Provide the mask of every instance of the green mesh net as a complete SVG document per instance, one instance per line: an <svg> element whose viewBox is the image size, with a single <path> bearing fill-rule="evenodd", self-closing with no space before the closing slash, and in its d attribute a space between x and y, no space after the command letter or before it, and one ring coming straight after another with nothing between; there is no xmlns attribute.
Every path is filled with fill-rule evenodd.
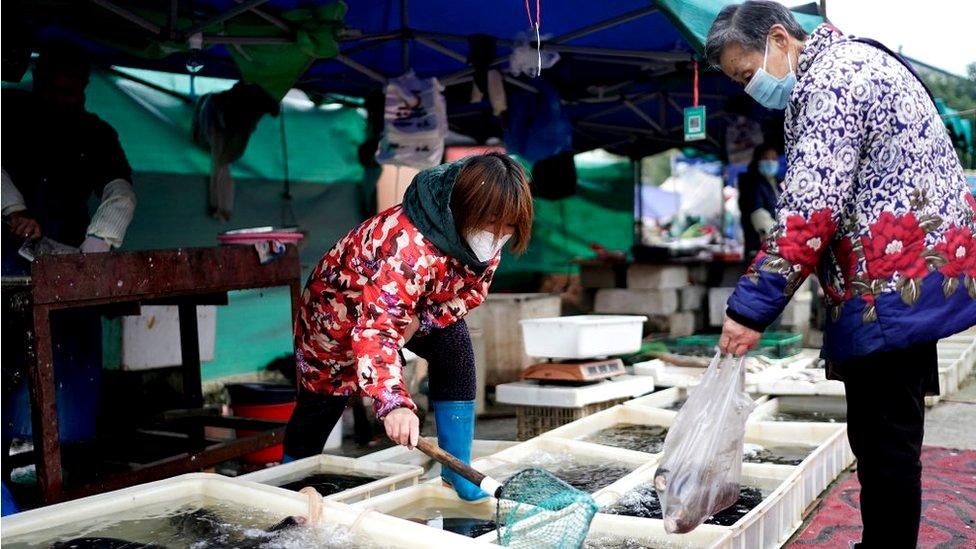
<svg viewBox="0 0 976 549"><path fill-rule="evenodd" d="M496 520L499 543L504 546L520 548L580 548L587 535L591 521L599 508L590 495L572 487L545 470L537 469L527 469L517 473L504 483L499 494Z"/></svg>

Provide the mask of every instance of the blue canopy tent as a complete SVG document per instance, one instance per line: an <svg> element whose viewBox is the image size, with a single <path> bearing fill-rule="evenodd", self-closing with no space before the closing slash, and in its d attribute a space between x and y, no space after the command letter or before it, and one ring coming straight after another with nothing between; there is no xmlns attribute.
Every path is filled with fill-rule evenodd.
<svg viewBox="0 0 976 549"><path fill-rule="evenodd" d="M462 134L483 136L488 103L469 103L474 70L468 62L470 35L494 36L498 53L491 66L503 69L519 35L532 36L524 2L472 2L452 0L373 0L333 6L326 0L143 0L121 3L105 0L71 3L43 0L16 3L4 19L7 40L27 42L65 36L83 43L99 63L186 73L191 66L204 75L234 78L256 74L253 65L280 60L280 68L299 67L301 74L293 84L317 98L332 94L367 97L380 91L387 80L411 69L420 77L437 77L446 88L451 128ZM573 149L580 151L601 147L635 157L683 145L682 109L692 104L693 66L711 19L730 0L617 0L613 2L572 1L542 2L541 29L544 50L560 53L561 61L537 79L505 75L508 94L537 93L542 85L556 90L573 129ZM725 130L727 97L743 94L741 88L719 74L701 67L700 102L708 108L707 139L695 145L717 151ZM334 52L323 46L323 30L333 33L337 46ZM306 65L294 64L294 54L313 50ZM804 26L811 28L821 20L818 16L800 14ZM253 58L270 51L266 59Z"/></svg>

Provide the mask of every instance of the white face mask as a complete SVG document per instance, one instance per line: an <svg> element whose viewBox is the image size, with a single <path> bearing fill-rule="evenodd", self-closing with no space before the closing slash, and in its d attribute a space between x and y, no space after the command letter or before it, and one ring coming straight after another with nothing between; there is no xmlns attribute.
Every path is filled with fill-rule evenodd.
<svg viewBox="0 0 976 549"><path fill-rule="evenodd" d="M468 233L465 240L480 262L488 262L496 256L511 237L511 235L506 235L499 238L494 233L483 230L476 230Z"/></svg>

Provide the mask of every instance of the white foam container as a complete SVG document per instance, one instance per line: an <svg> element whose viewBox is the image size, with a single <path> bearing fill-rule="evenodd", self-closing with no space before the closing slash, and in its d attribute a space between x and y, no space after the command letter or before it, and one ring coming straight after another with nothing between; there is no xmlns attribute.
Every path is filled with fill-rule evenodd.
<svg viewBox="0 0 976 549"><path fill-rule="evenodd" d="M555 456L571 456L579 462L592 463L596 466L608 463L630 467L632 472L604 488L595 492L597 494L621 481L641 467L656 462L656 456L649 454L566 439L536 437L499 453L472 461L472 466L490 476L504 470L510 471L530 468L534 466L526 459L539 452ZM504 481L503 477L495 480Z"/></svg>
<svg viewBox="0 0 976 549"><path fill-rule="evenodd" d="M529 319L520 320L526 354L533 357L542 357L568 359L582 359L634 353L640 350L643 326L648 317L641 316L614 315L581 315L575 316Z"/></svg>
<svg viewBox="0 0 976 549"><path fill-rule="evenodd" d="M618 399L637 397L652 392L655 386L654 379L646 376L634 375L621 375L607 380L580 387L542 384L538 381L528 380L503 384L496 386L496 401L500 403L524 406L547 407L580 408L590 404Z"/></svg>
<svg viewBox="0 0 976 549"><path fill-rule="evenodd" d="M265 485L204 473L193 473L28 511L3 518L0 522L5 544L10 542L11 538L34 534L35 544L50 543L54 536L79 535L74 524L98 520L108 515L131 515L137 519L139 508L173 504L173 508L196 502L203 498L237 506L260 510L280 517L308 515L308 498L302 494ZM349 528L367 541L386 547L416 548L481 546L476 542L464 537L431 529L425 526L333 501L322 501L322 516L326 524Z"/></svg>
<svg viewBox="0 0 976 549"><path fill-rule="evenodd" d="M802 413L819 412L846 415L847 406L845 398L825 396L804 396L781 396L773 398L757 406L750 416L749 421L765 421L770 420L772 416L780 412L795 412Z"/></svg>
<svg viewBox="0 0 976 549"><path fill-rule="evenodd" d="M326 473L381 477L375 481L323 497L328 500L352 503L410 486L416 485L423 471L422 467L409 465L363 461L351 458L321 454L239 476L243 480L274 486L280 486L312 475Z"/></svg>
<svg viewBox="0 0 976 549"><path fill-rule="evenodd" d="M744 463L742 472L743 484L772 491L762 503L745 515L735 524L729 527L711 526L726 531L730 534L727 547L738 549L780 548L802 524L802 516L805 506L802 501L802 492L798 478L798 468L788 466ZM601 507L612 505L628 492L636 487L652 483L656 465L648 465L605 490L597 493L594 498ZM637 521L663 530L663 521L656 519L633 519Z"/></svg>
<svg viewBox="0 0 976 549"><path fill-rule="evenodd" d="M401 445L398 445L360 457L357 461L398 464L421 467L424 471L419 480L427 480L439 477L441 473L441 465L437 462L419 450L411 450ZM521 443L517 441L508 441L475 439L472 443L471 460L494 454ZM431 438L430 441L436 443L436 438Z"/></svg>

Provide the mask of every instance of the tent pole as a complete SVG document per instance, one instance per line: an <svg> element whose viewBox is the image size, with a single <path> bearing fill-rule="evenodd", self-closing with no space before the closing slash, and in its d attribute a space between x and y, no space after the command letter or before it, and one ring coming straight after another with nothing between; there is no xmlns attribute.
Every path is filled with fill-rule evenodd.
<svg viewBox="0 0 976 549"><path fill-rule="evenodd" d="M284 37L246 37L224 36L207 35L203 37L203 43L208 44L239 45L275 45L294 44L295 42L292 38Z"/></svg>
<svg viewBox="0 0 976 549"><path fill-rule="evenodd" d="M194 34L199 33L213 26L228 20L238 15L267 2L269 0L244 0L237 5L232 7L220 14L210 18L202 22L192 26L184 32L184 36L191 36Z"/></svg>
<svg viewBox="0 0 976 549"><path fill-rule="evenodd" d="M289 33L293 32L291 26L283 20L262 10L256 8L252 8L249 10L266 21ZM235 0L236 3L240 4L245 0Z"/></svg>
<svg viewBox="0 0 976 549"><path fill-rule="evenodd" d="M400 12L401 50L402 72L407 73L410 69L409 44L409 5L408 0L400 0Z"/></svg>
<svg viewBox="0 0 976 549"><path fill-rule="evenodd" d="M625 106L659 133L663 133L663 128L659 125L652 118L639 108L632 102L628 100L625 100L624 103Z"/></svg>
<svg viewBox="0 0 976 549"><path fill-rule="evenodd" d="M357 62L342 54L338 54L334 59L367 76L383 84L387 84L387 79L381 74Z"/></svg>
<svg viewBox="0 0 976 549"><path fill-rule="evenodd" d="M579 29L553 38L549 43L563 43L614 27L643 17L657 12L658 8L654 6L647 6L649 7L640 8L600 22Z"/></svg>
<svg viewBox="0 0 976 549"><path fill-rule="evenodd" d="M433 40L422 37L416 37L415 41L439 53L463 63L467 63L467 57L462 54L443 45Z"/></svg>
<svg viewBox="0 0 976 549"><path fill-rule="evenodd" d="M95 4L143 28L154 34L160 34L161 30L159 26L144 18L107 0L90 0Z"/></svg>
<svg viewBox="0 0 976 549"><path fill-rule="evenodd" d="M642 164L641 159L632 159L633 164L634 192L634 196L637 218L634 226L633 243L634 247L642 245L643 237L643 204L642 181Z"/></svg>

